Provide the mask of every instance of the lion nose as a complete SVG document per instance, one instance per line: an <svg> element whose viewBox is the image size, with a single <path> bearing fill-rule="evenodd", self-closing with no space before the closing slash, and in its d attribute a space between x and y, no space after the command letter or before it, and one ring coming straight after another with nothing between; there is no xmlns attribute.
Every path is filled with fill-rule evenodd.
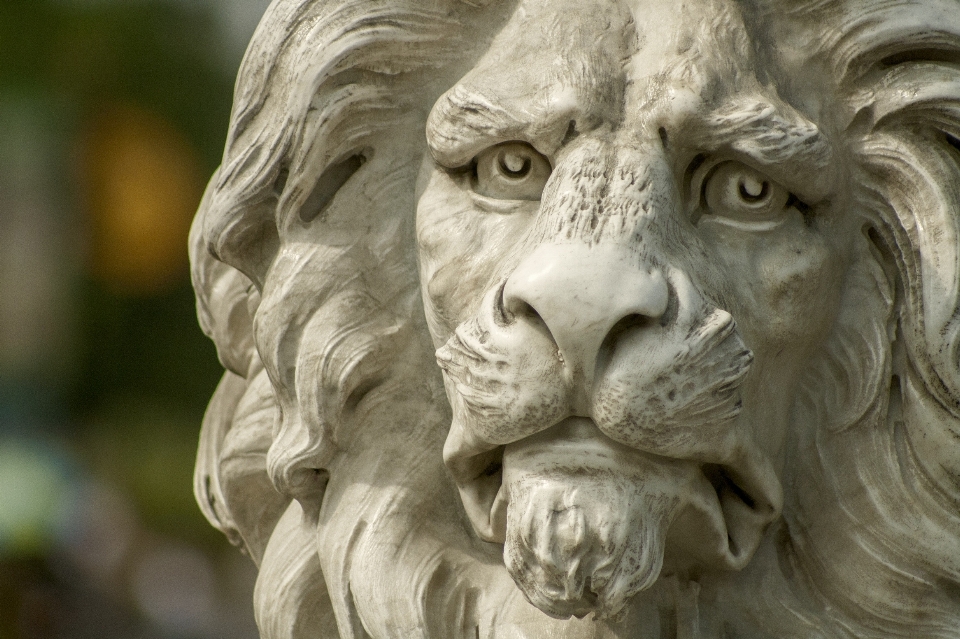
<svg viewBox="0 0 960 639"><path fill-rule="evenodd" d="M507 280L503 290L504 310L518 320L538 324L550 334L572 380L592 384L599 355L607 339L617 326L641 326L660 319L668 308L669 288L661 271L643 265L640 259L621 248L596 245L565 244L540 246L520 264Z"/></svg>

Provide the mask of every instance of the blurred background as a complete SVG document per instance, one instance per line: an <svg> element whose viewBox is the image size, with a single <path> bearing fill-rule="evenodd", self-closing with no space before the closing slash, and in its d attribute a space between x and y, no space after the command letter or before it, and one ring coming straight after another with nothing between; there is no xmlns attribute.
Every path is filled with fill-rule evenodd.
<svg viewBox="0 0 960 639"><path fill-rule="evenodd" d="M187 230L207 179L218 165L227 128L233 82L245 46L268 0L0 0L0 639L43 638L257 638L251 603L255 567L204 521L193 500L191 476L201 417L221 373L213 347L197 328L186 254Z"/></svg>

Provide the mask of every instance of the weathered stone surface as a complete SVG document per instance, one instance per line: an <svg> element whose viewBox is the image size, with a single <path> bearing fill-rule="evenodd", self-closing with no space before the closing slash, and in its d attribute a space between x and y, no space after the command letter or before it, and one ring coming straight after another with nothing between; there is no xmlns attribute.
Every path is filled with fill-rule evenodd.
<svg viewBox="0 0 960 639"><path fill-rule="evenodd" d="M194 222L191 251L200 320L227 370L202 427L196 493L206 516L261 566L255 606L263 638L739 638L960 637L960 4L955 0L363 0L275 0L255 35L240 73L227 148Z"/></svg>

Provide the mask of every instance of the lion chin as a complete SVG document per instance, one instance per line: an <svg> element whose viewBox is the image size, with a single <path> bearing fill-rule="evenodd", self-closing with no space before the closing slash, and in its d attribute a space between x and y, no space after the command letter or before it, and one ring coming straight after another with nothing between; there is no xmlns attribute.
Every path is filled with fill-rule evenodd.
<svg viewBox="0 0 960 639"><path fill-rule="evenodd" d="M263 639L554 639L960 639L960 194L960 14L954 0L511 0L274 0L241 67L227 146L191 229L190 252L199 319L227 370L203 421L194 489L206 517L259 565L255 612Z"/></svg>
<svg viewBox="0 0 960 639"><path fill-rule="evenodd" d="M713 487L696 464L660 459L631 450L604 437L587 418L570 418L544 433L505 447L502 464L503 482L494 504L492 520L505 519L504 559L508 571L532 605L557 618L582 617L592 612L597 620L616 616L635 594L650 587L660 575L668 532L682 512L704 524L706 545L720 548L727 541L719 535L726 529Z"/></svg>

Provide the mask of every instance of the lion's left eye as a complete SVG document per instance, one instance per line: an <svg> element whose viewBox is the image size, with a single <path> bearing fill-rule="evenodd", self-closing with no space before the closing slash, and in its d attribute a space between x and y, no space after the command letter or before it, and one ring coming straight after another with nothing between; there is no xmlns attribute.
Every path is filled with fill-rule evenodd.
<svg viewBox="0 0 960 639"><path fill-rule="evenodd" d="M480 153L476 158L475 191L480 195L501 200L539 200L552 170L549 160L527 143L519 142L509 142L494 146Z"/></svg>
<svg viewBox="0 0 960 639"><path fill-rule="evenodd" d="M749 227L768 227L782 220L791 207L793 197L788 191L760 173L738 162L730 161L719 165L707 176L703 188L703 195L706 214L712 215L726 222Z"/></svg>

